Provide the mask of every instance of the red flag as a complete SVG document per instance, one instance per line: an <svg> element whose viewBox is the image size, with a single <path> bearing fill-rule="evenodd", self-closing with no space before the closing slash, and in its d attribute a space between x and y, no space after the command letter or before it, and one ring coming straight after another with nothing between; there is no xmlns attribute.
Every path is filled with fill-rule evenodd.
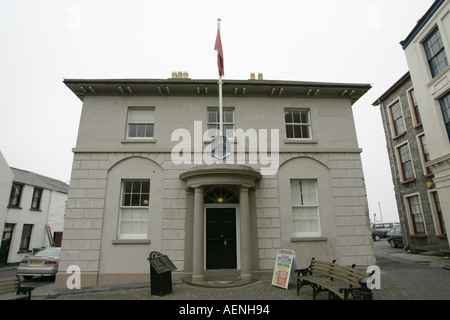
<svg viewBox="0 0 450 320"><path fill-rule="evenodd" d="M218 64L219 76L223 76L224 74L224 62L222 46L220 35L220 31L218 30L215 44L214 51L215 49L218 53Z"/></svg>

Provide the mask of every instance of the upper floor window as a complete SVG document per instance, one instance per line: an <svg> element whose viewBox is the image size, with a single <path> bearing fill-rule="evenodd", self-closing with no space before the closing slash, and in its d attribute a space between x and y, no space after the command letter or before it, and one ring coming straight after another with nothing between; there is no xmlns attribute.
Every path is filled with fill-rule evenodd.
<svg viewBox="0 0 450 320"><path fill-rule="evenodd" d="M128 115L127 138L154 138L154 108L129 108Z"/></svg>
<svg viewBox="0 0 450 320"><path fill-rule="evenodd" d="M413 180L415 178L412 160L408 142L405 144L397 148L397 153L399 161L400 169L401 172L402 182L407 182Z"/></svg>
<svg viewBox="0 0 450 320"><path fill-rule="evenodd" d="M8 206L10 207L14 207L18 208L20 206L20 202L22 194L23 186L22 184L13 183L10 195L9 204Z"/></svg>
<svg viewBox="0 0 450 320"><path fill-rule="evenodd" d="M31 205L31 209L35 210L39 210L40 208L41 200L43 189L34 187L33 196Z"/></svg>
<svg viewBox="0 0 450 320"><path fill-rule="evenodd" d="M414 124L416 126L420 125L421 124L421 120L418 103L416 97L414 89L411 89L408 93L410 100L412 108L411 108L413 116Z"/></svg>
<svg viewBox="0 0 450 320"><path fill-rule="evenodd" d="M291 139L311 139L311 124L310 119L309 110L301 109L285 109L286 138Z"/></svg>
<svg viewBox="0 0 450 320"><path fill-rule="evenodd" d="M440 73L448 64L447 58L445 50L440 33L438 28L436 27L433 31L425 40L423 44L429 65L431 72L433 77Z"/></svg>
<svg viewBox="0 0 450 320"><path fill-rule="evenodd" d="M220 135L220 129L219 108L213 107L208 108L208 120L207 124L208 130L208 134L210 138L214 138ZM234 108L223 108L222 113L223 133L221 134L229 138L234 138Z"/></svg>
<svg viewBox="0 0 450 320"><path fill-rule="evenodd" d="M393 126L394 132L394 137L401 135L406 132L406 129L403 117L403 114L401 106L400 101L398 101L389 107Z"/></svg>
<svg viewBox="0 0 450 320"><path fill-rule="evenodd" d="M439 99L444 122L449 139L450 141L450 92L443 97L444 98Z"/></svg>

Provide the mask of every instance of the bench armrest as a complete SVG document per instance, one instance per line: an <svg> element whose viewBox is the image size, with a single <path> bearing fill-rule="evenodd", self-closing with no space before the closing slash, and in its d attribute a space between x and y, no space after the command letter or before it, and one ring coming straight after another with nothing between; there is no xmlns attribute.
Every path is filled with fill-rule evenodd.
<svg viewBox="0 0 450 320"><path fill-rule="evenodd" d="M310 269L310 267L302 269L298 269L294 270L297 274L298 277L303 276L312 275L312 273Z"/></svg>
<svg viewBox="0 0 450 320"><path fill-rule="evenodd" d="M19 294L28 295L30 300L31 296L31 291L35 290L34 289L34 287L29 286L27 287L23 286L20 280L20 276L16 276L18 280L18 287L17 294Z"/></svg>
<svg viewBox="0 0 450 320"><path fill-rule="evenodd" d="M364 278L360 280L359 281L359 285L360 283L361 287L340 288L339 292L344 294L344 300L350 299L367 300L372 300L372 292L367 286L367 284L368 278Z"/></svg>

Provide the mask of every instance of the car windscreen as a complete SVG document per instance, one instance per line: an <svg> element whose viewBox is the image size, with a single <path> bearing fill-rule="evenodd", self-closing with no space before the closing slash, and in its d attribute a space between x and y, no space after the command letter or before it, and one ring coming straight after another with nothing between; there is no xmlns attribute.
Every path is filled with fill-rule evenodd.
<svg viewBox="0 0 450 320"><path fill-rule="evenodd" d="M60 251L60 249L45 249L34 255L37 256L42 256L55 257L59 257Z"/></svg>

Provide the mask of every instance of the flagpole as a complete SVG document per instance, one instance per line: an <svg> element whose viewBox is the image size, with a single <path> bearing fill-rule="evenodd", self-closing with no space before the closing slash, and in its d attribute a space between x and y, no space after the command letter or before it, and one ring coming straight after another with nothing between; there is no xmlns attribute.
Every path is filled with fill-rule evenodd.
<svg viewBox="0 0 450 320"><path fill-rule="evenodd" d="M223 136L223 114L222 95L222 86L223 82L222 79L222 75L219 74L219 83L218 81L219 87L219 132L220 136ZM218 31L220 35L220 24L221 20L219 17L218 22Z"/></svg>

